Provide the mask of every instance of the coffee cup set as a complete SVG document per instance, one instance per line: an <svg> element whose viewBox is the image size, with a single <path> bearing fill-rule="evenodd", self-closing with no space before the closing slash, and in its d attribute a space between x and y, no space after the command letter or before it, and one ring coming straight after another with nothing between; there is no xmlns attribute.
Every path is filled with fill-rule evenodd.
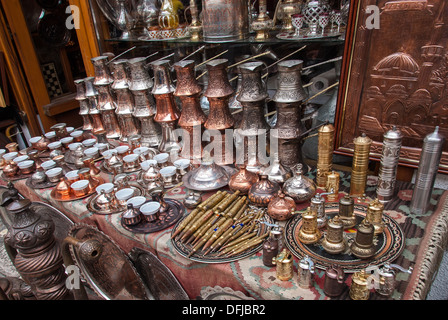
<svg viewBox="0 0 448 320"><path fill-rule="evenodd" d="M2 171L4 176L10 180L17 180L27 178L31 175L36 171L36 162L29 157L31 156L26 155L22 155L17 151L5 153L3 148L2 151L2 160L3 164Z"/></svg>

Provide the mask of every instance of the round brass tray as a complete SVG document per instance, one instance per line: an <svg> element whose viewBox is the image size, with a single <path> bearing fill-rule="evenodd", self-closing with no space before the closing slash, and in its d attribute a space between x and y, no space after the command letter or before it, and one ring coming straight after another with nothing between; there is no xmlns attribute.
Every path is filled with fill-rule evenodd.
<svg viewBox="0 0 448 320"><path fill-rule="evenodd" d="M87 204L87 209L94 214L102 215L106 215L120 213L127 209L125 207L113 209L111 210L103 210L97 206L96 201L96 200L99 196L97 193L96 195L90 198ZM135 192L133 196L146 196L146 192L144 188L136 183L130 182L129 187L133 189Z"/></svg>
<svg viewBox="0 0 448 320"><path fill-rule="evenodd" d="M344 230L344 241L346 241L347 247L345 251L340 254L330 254L323 249L321 242L324 238L326 232L325 228L321 229L322 235L320 241L314 244L303 244L298 240L297 235L302 224L302 220L299 214L287 222L284 232L285 244L290 251L299 259L306 255L312 259L318 269L325 269L333 264L337 264L347 273L352 273L357 272L370 266L378 266L388 262L394 261L402 252L404 248L405 237L398 223L384 213L383 216L383 221L385 225L384 232L374 237L374 243L376 250L374 256L368 259L361 259L351 254L348 244L356 238L356 227ZM362 205L355 205L355 213L358 225L365 218L367 207ZM338 213L339 207L338 203L328 203L326 206L326 214L329 219Z"/></svg>
<svg viewBox="0 0 448 320"><path fill-rule="evenodd" d="M123 223L123 219L121 219L121 223L122 227L129 231L136 233L151 233L163 230L171 226L175 223L182 217L186 210L182 203L176 200L170 199L163 199L168 204L169 208L166 212L160 213L159 217L160 218L153 222L142 221L136 225L130 226Z"/></svg>
<svg viewBox="0 0 448 320"><path fill-rule="evenodd" d="M257 246L230 257L218 256L218 252L210 252L206 254L201 250L199 250L189 257L189 255L192 250L193 246L190 244L186 244L182 242L175 238L171 238L171 242L178 253L184 257L193 261L212 264L215 263L226 263L243 259L252 255L259 251L263 246L263 242ZM263 234L269 231L272 227L268 225L273 225L274 223L273 219L266 214L265 213L261 221L268 224L262 224L263 228L259 228L257 235ZM176 225L172 230L172 235L173 235L178 226L186 216L184 216Z"/></svg>

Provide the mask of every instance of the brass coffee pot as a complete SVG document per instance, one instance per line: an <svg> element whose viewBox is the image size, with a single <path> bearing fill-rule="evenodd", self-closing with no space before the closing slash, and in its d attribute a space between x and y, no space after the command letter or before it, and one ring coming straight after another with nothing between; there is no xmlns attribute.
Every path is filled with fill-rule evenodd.
<svg viewBox="0 0 448 320"><path fill-rule="evenodd" d="M296 204L294 200L288 196L286 196L283 192L279 191L277 196L271 200L268 206L267 211L268 215L272 218L279 221L285 221L291 218L294 213L296 208Z"/></svg>
<svg viewBox="0 0 448 320"><path fill-rule="evenodd" d="M301 288L309 289L313 286L314 276L315 271L314 268L314 262L309 258L310 257L306 255L299 261L298 268L298 283Z"/></svg>
<svg viewBox="0 0 448 320"><path fill-rule="evenodd" d="M356 218L354 210L354 202L353 198L348 195L345 195L344 197L339 200L339 216L344 224L344 228L346 229L354 227L356 224Z"/></svg>
<svg viewBox="0 0 448 320"><path fill-rule="evenodd" d="M286 281L292 279L293 275L293 257L291 253L291 252L286 249L283 249L277 256L273 258L272 262L276 267L276 275L279 280Z"/></svg>
<svg viewBox="0 0 448 320"><path fill-rule="evenodd" d="M326 233L322 242L322 246L327 253L333 254L337 254L342 253L346 248L346 244L343 235L344 231L344 227L343 223L338 215L337 215L330 219L327 224Z"/></svg>
<svg viewBox="0 0 448 320"><path fill-rule="evenodd" d="M323 233L318 229L317 224L317 215L315 211L312 211L309 206L306 211L302 213L302 224L297 235L299 241L305 244L310 244L317 243L320 239Z"/></svg>
<svg viewBox="0 0 448 320"><path fill-rule="evenodd" d="M351 252L357 257L361 259L367 259L372 257L375 253L375 247L373 242L374 238L374 228L373 224L366 219L365 219L357 226L357 230L354 242L351 243L350 248Z"/></svg>

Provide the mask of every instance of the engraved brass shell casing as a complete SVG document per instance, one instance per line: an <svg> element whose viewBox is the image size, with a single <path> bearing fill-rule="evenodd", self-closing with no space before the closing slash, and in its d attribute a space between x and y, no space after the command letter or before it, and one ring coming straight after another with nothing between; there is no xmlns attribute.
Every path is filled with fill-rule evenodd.
<svg viewBox="0 0 448 320"><path fill-rule="evenodd" d="M372 141L364 132L362 135L354 139L354 149L352 169L350 185L350 195L362 196L365 192L367 178L367 174L369 161L370 149Z"/></svg>

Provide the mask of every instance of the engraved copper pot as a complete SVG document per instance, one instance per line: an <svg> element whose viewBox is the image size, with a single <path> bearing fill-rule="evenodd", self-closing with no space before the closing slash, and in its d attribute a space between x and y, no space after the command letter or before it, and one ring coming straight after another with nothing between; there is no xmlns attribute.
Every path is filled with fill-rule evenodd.
<svg viewBox="0 0 448 320"><path fill-rule="evenodd" d="M244 165L240 165L239 167L239 171L231 176L229 182L229 186L230 190L235 191L239 190L241 194L247 195L252 185L259 181L259 179L258 175L252 172L248 171Z"/></svg>
<svg viewBox="0 0 448 320"><path fill-rule="evenodd" d="M172 150L181 150L181 146L178 142L174 132L177 121L181 115L174 98L174 93L175 89L171 80L169 68L169 60L159 60L151 64L154 71L154 85L152 89L152 93L156 100L157 111L153 121L159 122L162 128L162 138L159 147L159 152L169 152Z"/></svg>
<svg viewBox="0 0 448 320"><path fill-rule="evenodd" d="M202 136L204 124L207 118L202 109L200 103L200 96L202 89L195 77L194 69L195 65L193 60L184 60L174 64L174 68L177 76L177 86L174 95L180 98L182 109L181 115L178 121L178 125L185 130L185 137L182 138L184 142L181 156L184 158L193 159L202 157Z"/></svg>
<svg viewBox="0 0 448 320"><path fill-rule="evenodd" d="M88 98L89 106L89 115L92 121L92 125L93 127L91 131L94 134L105 130L102 120L101 114L99 110L97 108L97 98L93 96L89 96Z"/></svg>
<svg viewBox="0 0 448 320"><path fill-rule="evenodd" d="M278 139L278 147L280 160L282 164L290 169L298 163L303 163L300 140L304 131L304 127L301 120L302 102L307 96L303 88L301 78L301 73L303 62L302 60L288 60L278 63L277 90L272 99L275 102L277 110L277 120L272 133L271 137ZM306 165L303 170L307 172Z"/></svg>
<svg viewBox="0 0 448 320"><path fill-rule="evenodd" d="M133 115L140 123L141 145L147 147L158 147L161 141L161 132L160 128L158 124L154 122L154 116L156 112L156 107L155 102L153 97L148 90L144 89L145 90L136 90L132 91L133 95L134 95L135 107Z"/></svg>
<svg viewBox="0 0 448 320"><path fill-rule="evenodd" d="M74 82L76 89L76 93L75 100L79 101L81 100L85 100L86 98L85 92L86 90L85 86L84 79L78 79L74 81Z"/></svg>
<svg viewBox="0 0 448 320"><path fill-rule="evenodd" d="M266 121L264 116L265 102L268 96L265 85L262 81L261 76L264 64L261 62L250 62L241 64L238 69L241 76L241 86L236 96L236 100L240 102L242 106L242 114L241 119L235 129L236 150L243 150L242 156L236 159L237 163L245 163L250 171L259 173L261 169L260 158L264 156L259 152L268 149L266 141L263 145L261 138L266 139L270 128Z"/></svg>
<svg viewBox="0 0 448 320"><path fill-rule="evenodd" d="M297 166L293 176L284 183L283 188L283 192L287 195L294 199L295 203L301 203L309 201L316 193L316 186L313 180L307 177L303 174L302 165L299 163Z"/></svg>
<svg viewBox="0 0 448 320"><path fill-rule="evenodd" d="M295 212L296 206L295 201L291 198L287 196L282 192L280 191L277 196L270 201L267 210L268 215L272 218L279 221L285 221L291 218Z"/></svg>
<svg viewBox="0 0 448 320"><path fill-rule="evenodd" d="M94 84L97 85L109 85L113 83L113 79L111 75L109 67L107 63L110 57L106 56L99 56L91 59L91 61L94 67L94 71L95 77Z"/></svg>
<svg viewBox="0 0 448 320"><path fill-rule="evenodd" d="M228 79L227 69L228 63L228 59L216 59L206 64L209 77L207 89L205 90L204 95L209 101L210 105L210 111L207 120L204 125L207 129L223 130L224 129L232 128L234 124L234 120L229 111L229 100L234 91Z"/></svg>
<svg viewBox="0 0 448 320"><path fill-rule="evenodd" d="M127 71L127 67L128 61L127 59L119 59L112 62L111 62L113 73L113 80L114 80L110 87L114 90L120 89L129 88L129 79Z"/></svg>
<svg viewBox="0 0 448 320"><path fill-rule="evenodd" d="M342 294L342 293L345 288L345 284L344 282L345 278L345 274L343 269L339 266L335 265L331 265L325 270L325 274L324 287L323 289L326 296L332 297L336 297Z"/></svg>
<svg viewBox="0 0 448 320"><path fill-rule="evenodd" d="M90 119L89 110L89 103L88 99L83 99L85 100L79 100L80 108L79 116L80 114L83 120L83 128L81 128L85 131L91 131L93 128L93 123L91 117Z"/></svg>
<svg viewBox="0 0 448 320"><path fill-rule="evenodd" d="M127 63L129 70L129 80L128 84L131 91L138 90L147 90L153 88L153 81L151 77L146 68L146 58L142 57L133 58L128 60ZM157 81L157 76L155 73L155 81Z"/></svg>
<svg viewBox="0 0 448 320"><path fill-rule="evenodd" d="M268 206L271 200L273 200L280 190L279 183L268 180L267 175L261 174L260 176L260 180L252 185L248 193L248 197L251 203L257 206L264 207Z"/></svg>
<svg viewBox="0 0 448 320"><path fill-rule="evenodd" d="M361 259L367 259L371 257L375 254L375 247L373 242L374 238L374 225L365 219L357 226L357 230L354 242L351 243L350 248L351 252L357 257Z"/></svg>
<svg viewBox="0 0 448 320"><path fill-rule="evenodd" d="M114 98L111 93L109 85L98 85L97 88L99 94L97 107L101 114L101 117L106 134L106 138L112 139L119 138L121 133L120 126L119 126L117 117L115 112L117 107ZM98 131L95 132L98 133Z"/></svg>

